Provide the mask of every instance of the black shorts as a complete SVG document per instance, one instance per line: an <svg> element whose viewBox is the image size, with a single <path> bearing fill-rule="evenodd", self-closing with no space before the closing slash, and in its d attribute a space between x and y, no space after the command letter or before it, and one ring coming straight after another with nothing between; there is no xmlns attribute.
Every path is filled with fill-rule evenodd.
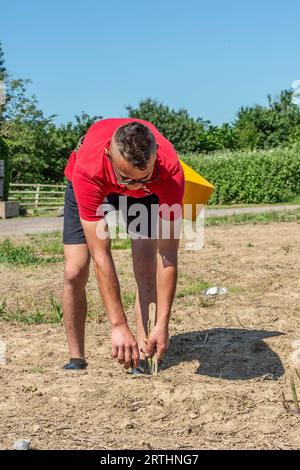
<svg viewBox="0 0 300 470"><path fill-rule="evenodd" d="M122 215L125 221L127 232L128 232L131 224L137 216L129 215L128 213L131 207L136 203L143 204L147 210L148 223L146 224L144 228L137 225L135 232L138 235L149 238L153 237L156 238L157 212L158 211L159 199L157 195L153 194L140 198L136 198L129 196L121 196L116 193L111 193L105 198L104 203L109 204L116 210L122 210ZM63 236L63 244L79 244L86 243L86 241L79 215L78 208L73 188L72 183L68 180L65 192L64 213ZM120 197L126 198L126 205L127 209L124 213L122 203L120 206ZM110 212L109 211L104 208L104 213ZM129 233L133 232L131 229Z"/></svg>

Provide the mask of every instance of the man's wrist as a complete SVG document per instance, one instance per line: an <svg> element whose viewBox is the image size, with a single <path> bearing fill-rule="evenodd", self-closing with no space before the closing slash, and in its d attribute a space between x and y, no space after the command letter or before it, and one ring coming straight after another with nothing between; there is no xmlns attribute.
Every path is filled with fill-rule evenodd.
<svg viewBox="0 0 300 470"><path fill-rule="evenodd" d="M165 318L158 318L156 322L156 326L161 329L168 329L169 325L169 316Z"/></svg>
<svg viewBox="0 0 300 470"><path fill-rule="evenodd" d="M127 319L125 313L118 318L110 319L110 323L112 328L117 327L122 325L126 325L127 327Z"/></svg>

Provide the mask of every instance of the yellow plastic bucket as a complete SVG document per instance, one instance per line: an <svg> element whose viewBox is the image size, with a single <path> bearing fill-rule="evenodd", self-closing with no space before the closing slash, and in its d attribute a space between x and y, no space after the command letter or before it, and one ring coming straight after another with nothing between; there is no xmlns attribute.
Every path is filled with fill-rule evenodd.
<svg viewBox="0 0 300 470"><path fill-rule="evenodd" d="M201 210L201 206L197 208L197 204L199 205L206 204L208 200L214 189L214 186L185 163L181 159L180 162L184 172L185 182L185 188L183 202L184 205L186 204L191 206L192 210L184 206L184 217L191 220L196 220L197 217Z"/></svg>

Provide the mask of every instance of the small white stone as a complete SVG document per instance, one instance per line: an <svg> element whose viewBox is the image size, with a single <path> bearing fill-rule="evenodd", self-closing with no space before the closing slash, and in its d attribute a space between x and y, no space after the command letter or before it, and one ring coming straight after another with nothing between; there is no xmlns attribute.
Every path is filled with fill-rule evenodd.
<svg viewBox="0 0 300 470"><path fill-rule="evenodd" d="M30 439L19 439L13 444L12 449L15 450L28 450L30 445L31 441Z"/></svg>
<svg viewBox="0 0 300 470"><path fill-rule="evenodd" d="M207 290L203 291L203 294L209 296L222 295L226 295L228 292L227 288L223 287L219 287L215 286L217 287L213 287L206 289Z"/></svg>

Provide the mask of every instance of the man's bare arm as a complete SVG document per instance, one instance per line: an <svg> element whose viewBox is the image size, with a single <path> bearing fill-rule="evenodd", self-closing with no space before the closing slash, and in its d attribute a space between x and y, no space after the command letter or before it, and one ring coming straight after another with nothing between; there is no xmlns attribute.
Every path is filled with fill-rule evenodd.
<svg viewBox="0 0 300 470"><path fill-rule="evenodd" d="M104 218L97 222L92 222L81 220L87 243L94 265L98 285L108 317L112 327L112 355L118 358L119 362L124 363L127 368L133 363L137 366L139 357L138 347L135 339L128 327L127 320L121 299L120 287L111 251L111 241L108 235L108 225Z"/></svg>
<svg viewBox="0 0 300 470"><path fill-rule="evenodd" d="M151 355L154 349L156 349L158 359L161 359L168 347L169 341L169 322L171 311L176 289L177 279L177 265L179 240L175 235L174 222L170 222L170 237L165 239L160 236L158 248L157 277L157 320L155 328L152 331L149 339L146 343L146 348L142 350L147 356Z"/></svg>
<svg viewBox="0 0 300 470"><path fill-rule="evenodd" d="M171 238L166 240L160 239L159 242L158 254L157 273L157 324L163 327L168 327L171 310L175 294L177 281L178 248L179 240Z"/></svg>

